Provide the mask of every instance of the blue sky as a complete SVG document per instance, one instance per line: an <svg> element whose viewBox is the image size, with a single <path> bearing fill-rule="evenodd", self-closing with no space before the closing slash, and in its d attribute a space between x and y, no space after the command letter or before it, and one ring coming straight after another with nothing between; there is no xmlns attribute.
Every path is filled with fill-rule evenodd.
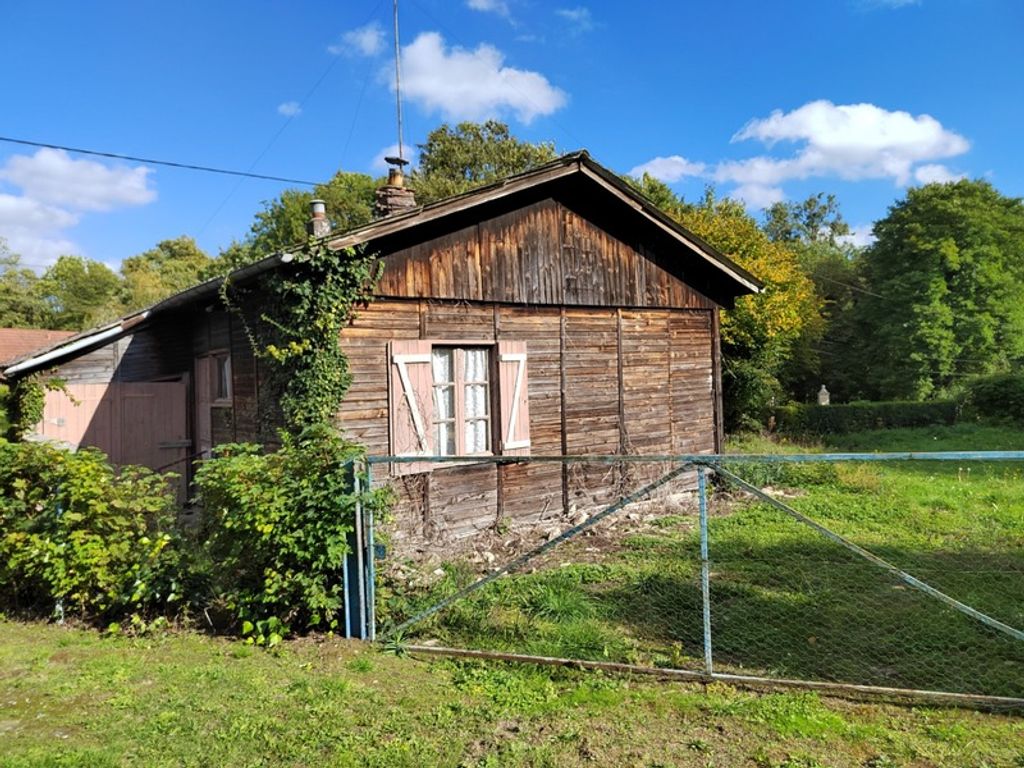
<svg viewBox="0 0 1024 768"><path fill-rule="evenodd" d="M863 0L672 2L541 2L537 0L400 0L407 143L414 144L444 120L503 118L522 139L553 141L561 151L587 147L598 161L620 172L650 170L692 200L709 184L745 200L753 212L774 199L798 199L817 191L834 192L860 238L909 185L964 176L987 178L1007 195L1024 196L1024 158L1018 137L1024 120L1024 5L1018 0ZM1 136L311 180L328 179L337 168L379 174L381 153L397 141L391 85L391 2L136 2L5 4L0 10ZM244 236L261 202L275 197L286 185L85 157L0 143L0 233L27 263L41 268L62 253L78 253L113 264L168 237L189 234L211 253Z"/></svg>

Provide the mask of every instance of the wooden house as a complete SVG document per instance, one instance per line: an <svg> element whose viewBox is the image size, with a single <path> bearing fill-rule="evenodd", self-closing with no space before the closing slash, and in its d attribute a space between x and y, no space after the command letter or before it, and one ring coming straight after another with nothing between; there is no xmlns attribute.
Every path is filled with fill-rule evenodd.
<svg viewBox="0 0 1024 768"><path fill-rule="evenodd" d="M615 175L580 151L493 185L427 206L415 207L398 183L384 189L380 200L406 208L349 232L328 233L321 219L313 224L333 250L361 244L378 255L385 265L374 299L340 335L350 363L354 381L338 415L341 426L373 455L509 455L508 463L431 464L427 461L391 465L390 480L399 492L394 542L405 551L454 543L498 522L526 523L608 501L659 467L565 466L510 460L525 455L711 453L722 447L719 311L760 288L756 279L660 212ZM8 379L57 365L82 404L76 407L51 392L40 434L74 444L100 445L117 461L188 470L189 459L224 441L260 440L267 406L259 397L261 374L238 319L222 306L216 279L181 293L143 311L5 367ZM288 269L289 254L274 254L231 275L241 282L265 270Z"/></svg>

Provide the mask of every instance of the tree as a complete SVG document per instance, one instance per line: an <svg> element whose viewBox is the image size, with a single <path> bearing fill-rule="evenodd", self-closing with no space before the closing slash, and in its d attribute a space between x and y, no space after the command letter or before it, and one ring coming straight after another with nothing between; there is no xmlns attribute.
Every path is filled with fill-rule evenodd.
<svg viewBox="0 0 1024 768"><path fill-rule="evenodd" d="M419 166L414 173L412 181L418 202L422 204L449 197L530 169L554 159L557 154L553 143L545 142L535 144L518 139L511 135L509 127L501 122L490 120L483 123L463 122L453 128L444 123L428 135L425 143L419 145Z"/></svg>
<svg viewBox="0 0 1024 768"><path fill-rule="evenodd" d="M661 210L673 218L678 220L686 210L692 208L665 183L649 174L645 171L640 178L629 176L623 176L624 181L645 197Z"/></svg>
<svg viewBox="0 0 1024 768"><path fill-rule="evenodd" d="M81 330L114 318L121 312L118 297L121 286L121 278L105 264L78 256L63 255L54 265L49 267L35 285L35 290L45 307L44 327L58 329Z"/></svg>
<svg viewBox="0 0 1024 768"><path fill-rule="evenodd" d="M34 270L21 266L19 255L10 251L5 239L0 238L0 327L41 327L46 317L46 306L34 288L38 278Z"/></svg>
<svg viewBox="0 0 1024 768"><path fill-rule="evenodd" d="M857 282L857 248L840 240L851 231L841 214L835 195L818 192L799 202L777 202L765 211L762 228L770 240L787 245L796 255L802 271L810 278L821 301L821 316L804 326L780 372L780 380L790 397L805 401L811 399L822 384L826 384L839 400L849 396L842 356L849 324L845 313L853 304L853 293L859 289Z"/></svg>
<svg viewBox="0 0 1024 768"><path fill-rule="evenodd" d="M722 312L723 383L725 390L725 415L728 428L760 425L765 408L782 394L779 375L798 341L809 325L820 322L820 300L811 281L804 273L793 250L783 243L771 241L739 202L728 199L718 200L710 189L701 204L683 211L679 218L680 223L759 278L766 285L760 294L738 298L734 309Z"/></svg>
<svg viewBox="0 0 1024 768"><path fill-rule="evenodd" d="M309 204L314 199L324 199L327 216L335 231L345 231L372 221L376 187L381 183L364 174L338 171L328 183L315 186L313 191L290 189L284 191L276 199L264 202L262 210L258 212L245 240L233 243L221 253L213 272L227 272L275 252L297 247L307 240L306 225L310 215Z"/></svg>
<svg viewBox="0 0 1024 768"><path fill-rule="evenodd" d="M853 312L858 338L850 369L861 374L858 383L861 393L870 397L922 399L949 393L963 376L1005 370L1024 361L1024 201L1003 196L985 180L963 181L912 188L874 228L877 241L864 252L863 277L867 292L859 296Z"/></svg>
<svg viewBox="0 0 1024 768"><path fill-rule="evenodd" d="M212 259L202 251L191 237L183 236L174 239L161 241L154 248L122 261L121 270L124 281L122 287L122 302L125 310L133 310L151 305L164 298L187 288L202 280L211 267Z"/></svg>
<svg viewBox="0 0 1024 768"><path fill-rule="evenodd" d="M798 203L776 202L765 210L763 230L773 242L796 243L826 243L833 246L838 244L838 238L849 234L850 228L841 215L837 199L833 194L817 193Z"/></svg>

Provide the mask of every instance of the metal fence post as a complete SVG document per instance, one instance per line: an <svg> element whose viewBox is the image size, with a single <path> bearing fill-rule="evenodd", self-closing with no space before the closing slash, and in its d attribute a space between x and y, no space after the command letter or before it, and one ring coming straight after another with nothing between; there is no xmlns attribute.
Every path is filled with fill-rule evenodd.
<svg viewBox="0 0 1024 768"><path fill-rule="evenodd" d="M376 557L373 504L365 505L365 517L367 529L366 537L367 549L367 565L366 582L368 639L373 643L376 637L375 614L375 561ZM372 462L366 461L364 465L366 474L365 483L366 493L372 492Z"/></svg>
<svg viewBox="0 0 1024 768"><path fill-rule="evenodd" d="M705 672L709 679L713 673L710 598L708 542L706 469L703 465L698 467L699 518L700 534L701 564L701 581L703 620L703 643Z"/></svg>

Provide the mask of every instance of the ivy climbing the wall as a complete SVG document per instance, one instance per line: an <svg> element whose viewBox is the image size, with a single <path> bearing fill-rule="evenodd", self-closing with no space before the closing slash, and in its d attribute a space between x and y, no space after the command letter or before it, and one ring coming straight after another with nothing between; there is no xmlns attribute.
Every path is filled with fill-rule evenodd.
<svg viewBox="0 0 1024 768"><path fill-rule="evenodd" d="M266 364L261 386L271 401L279 404L287 432L296 435L312 425L332 424L351 381L347 360L339 345L340 332L359 306L369 301L383 264L363 248L332 251L321 241L312 238L308 245L287 264L265 273L252 282L240 285L226 280L221 289L223 302L242 319L255 356Z"/></svg>
<svg viewBox="0 0 1024 768"><path fill-rule="evenodd" d="M366 450L341 434L334 422L351 379L346 358L340 347L340 334L360 304L370 301L380 270L377 259L362 250L333 251L314 239L293 260L242 285L226 281L220 293L226 305L241 318L256 358L262 363L260 383L265 417L279 405L283 420L278 449L269 453L254 443L219 446L213 459L202 462L195 479L205 516L202 539L210 561L219 564L213 579L217 598L250 641L272 645L290 631L337 629L342 618L344 588L343 566L358 505L381 519L389 506L390 494L384 489L356 491L354 480Z"/></svg>
<svg viewBox="0 0 1024 768"><path fill-rule="evenodd" d="M5 387L6 391L3 395L2 406L5 412L4 417L6 424L4 431L5 438L13 442L22 440L43 418L46 391L61 391L71 397L64 380L45 373L36 373L16 380Z"/></svg>

